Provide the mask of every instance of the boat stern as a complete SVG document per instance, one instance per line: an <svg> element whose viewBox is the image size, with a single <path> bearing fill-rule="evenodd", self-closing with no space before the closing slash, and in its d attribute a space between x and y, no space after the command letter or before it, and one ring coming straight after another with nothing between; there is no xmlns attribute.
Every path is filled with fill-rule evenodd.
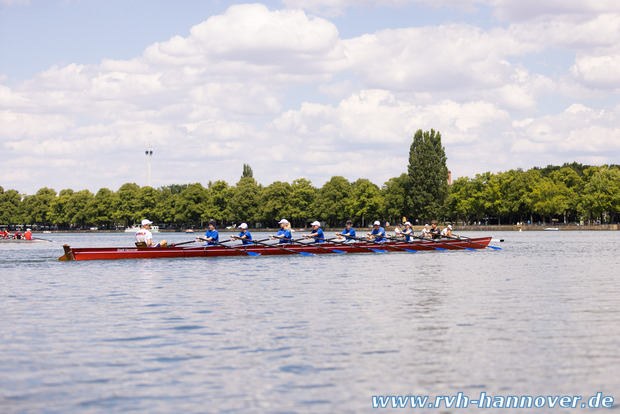
<svg viewBox="0 0 620 414"><path fill-rule="evenodd" d="M60 256L58 260L61 261L71 261L75 260L75 258L73 254L73 252L70 246L66 244L64 244L63 247L64 251L64 255Z"/></svg>

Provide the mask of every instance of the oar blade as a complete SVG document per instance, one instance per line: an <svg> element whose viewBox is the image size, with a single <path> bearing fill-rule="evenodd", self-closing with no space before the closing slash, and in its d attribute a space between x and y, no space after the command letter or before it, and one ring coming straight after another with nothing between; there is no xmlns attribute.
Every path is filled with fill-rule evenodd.
<svg viewBox="0 0 620 414"><path fill-rule="evenodd" d="M312 253L304 252L297 252L301 255L306 256L316 256Z"/></svg>
<svg viewBox="0 0 620 414"><path fill-rule="evenodd" d="M387 251L385 250L377 249L373 249L371 248L369 249L376 253L387 253Z"/></svg>
<svg viewBox="0 0 620 414"><path fill-rule="evenodd" d="M487 246L486 247L497 250L502 250L502 248L494 246L489 245Z"/></svg>
<svg viewBox="0 0 620 414"><path fill-rule="evenodd" d="M402 249L405 251L412 253L416 253L419 251L407 249Z"/></svg>
<svg viewBox="0 0 620 414"><path fill-rule="evenodd" d="M331 251L335 253L341 254L348 253L345 251L333 249L330 249Z"/></svg>
<svg viewBox="0 0 620 414"><path fill-rule="evenodd" d="M260 256L260 253L254 252L248 252L246 251L245 253L250 256Z"/></svg>

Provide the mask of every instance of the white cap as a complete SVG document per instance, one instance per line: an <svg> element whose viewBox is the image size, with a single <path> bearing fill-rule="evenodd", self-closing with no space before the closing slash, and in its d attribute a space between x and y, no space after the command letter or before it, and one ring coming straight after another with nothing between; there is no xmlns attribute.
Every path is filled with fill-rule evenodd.
<svg viewBox="0 0 620 414"><path fill-rule="evenodd" d="M380 221L376 221L375 220L374 225L380 226Z"/></svg>
<svg viewBox="0 0 620 414"><path fill-rule="evenodd" d="M452 229L452 226L450 225L446 226L450 229Z"/></svg>
<svg viewBox="0 0 620 414"><path fill-rule="evenodd" d="M315 221L311 223L311 226L319 226L321 225L319 221Z"/></svg>
<svg viewBox="0 0 620 414"><path fill-rule="evenodd" d="M30 227L29 229L28 227L26 231L31 231Z"/></svg>
<svg viewBox="0 0 620 414"><path fill-rule="evenodd" d="M406 226L411 226L411 223L408 221L404 223Z"/></svg>
<svg viewBox="0 0 620 414"><path fill-rule="evenodd" d="M424 227L429 227L429 224L425 224Z"/></svg>
<svg viewBox="0 0 620 414"><path fill-rule="evenodd" d="M147 219L143 219L141 223L142 226L147 225L153 224L151 223L153 222Z"/></svg>
<svg viewBox="0 0 620 414"><path fill-rule="evenodd" d="M287 219L282 219L277 223L280 224L287 224L289 223Z"/></svg>
<svg viewBox="0 0 620 414"><path fill-rule="evenodd" d="M245 223L241 223L238 227L238 228L243 229L247 229L248 227L249 226Z"/></svg>

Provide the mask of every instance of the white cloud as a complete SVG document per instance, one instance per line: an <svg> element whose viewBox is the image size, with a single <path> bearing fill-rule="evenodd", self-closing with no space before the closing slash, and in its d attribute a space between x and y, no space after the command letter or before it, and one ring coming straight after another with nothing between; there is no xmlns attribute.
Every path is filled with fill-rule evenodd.
<svg viewBox="0 0 620 414"><path fill-rule="evenodd" d="M617 161L620 138L617 126L620 115L615 94L620 84L620 19L613 6L600 10L570 3L547 17L546 5L536 6L530 15L520 14L511 1L495 5L499 14L515 21L505 28L485 29L466 23L382 30L350 39L341 39L335 24L294 9L270 10L261 4L237 5L193 27L187 37L175 36L147 47L141 55L129 60L105 59L95 66L76 63L52 67L14 86L0 85L0 149L19 166L0 172L0 185L32 192L43 186L80 189L116 188L129 180L144 183L145 163L142 150L150 143L154 147L153 174L155 185L224 179L237 182L243 163L250 163L258 180L264 183L308 177L318 186L335 174L352 179L364 176L379 184L405 171L411 138L418 128L440 130L454 177L511 168L596 159ZM540 73L525 58L544 58L548 48L563 48L577 56L558 73ZM34 158L55 168L37 171L21 168ZM544 100L569 102L565 111L544 108ZM329 4L342 9L364 6L347 0ZM374 7L400 5L396 1L368 1ZM309 3L290 0L286 6L310 7ZM316 7L328 7L327 2L315 2Z"/></svg>

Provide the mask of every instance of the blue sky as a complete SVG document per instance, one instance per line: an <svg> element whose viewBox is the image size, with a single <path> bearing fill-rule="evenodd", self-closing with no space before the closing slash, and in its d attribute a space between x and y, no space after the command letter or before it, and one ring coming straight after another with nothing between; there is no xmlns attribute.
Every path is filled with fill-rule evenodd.
<svg viewBox="0 0 620 414"><path fill-rule="evenodd" d="M620 163L620 101L620 3L609 1L586 2L574 0L288 0L251 3L236 1L0 0L0 152L13 166L0 172L0 186L31 194L43 187L82 189L117 188L128 181L146 185L145 147L153 145L153 186L223 180L236 184L245 162L251 165L260 184L306 178L319 186L336 174L353 181L365 177L379 185L406 170L408 151L415 129L440 130L453 177L575 161L589 164Z"/></svg>

